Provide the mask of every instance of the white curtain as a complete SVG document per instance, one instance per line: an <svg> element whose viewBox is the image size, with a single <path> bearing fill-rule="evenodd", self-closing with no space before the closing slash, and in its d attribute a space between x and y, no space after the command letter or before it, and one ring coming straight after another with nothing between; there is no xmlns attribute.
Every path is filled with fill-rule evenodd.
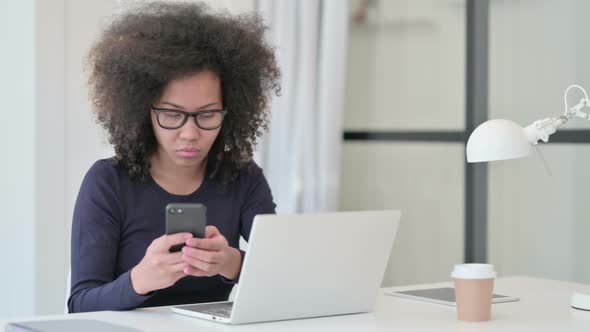
<svg viewBox="0 0 590 332"><path fill-rule="evenodd" d="M261 142L255 154L255 159L264 170L271 187L279 213L322 211L333 211L338 208L339 184L342 138L342 120L344 109L344 97L348 28L348 1L336 0L258 0L258 10L270 27L268 42L274 46L282 74L282 91L280 97L274 97L271 104L271 129Z"/></svg>

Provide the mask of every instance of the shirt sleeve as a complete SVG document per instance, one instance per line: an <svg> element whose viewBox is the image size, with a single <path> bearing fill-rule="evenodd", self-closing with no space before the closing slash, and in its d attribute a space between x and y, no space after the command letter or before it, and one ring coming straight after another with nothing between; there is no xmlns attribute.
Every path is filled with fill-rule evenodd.
<svg viewBox="0 0 590 332"><path fill-rule="evenodd" d="M240 235L247 241L249 241L250 232L253 224L254 217L259 214L275 214L276 205L274 202L270 187L265 177L261 168L252 162L244 171L248 180L245 188L243 204L241 208L240 227ZM227 283L237 283L239 280L239 276L234 281L223 277L222 280ZM240 249L241 263L242 267L246 253Z"/></svg>
<svg viewBox="0 0 590 332"><path fill-rule="evenodd" d="M106 310L126 310L136 308L151 296L138 295L131 285L130 270L116 277L115 271L122 224L123 212L119 195L116 172L109 161L99 161L90 168L83 181L75 205L72 225L71 244L71 294L68 300L69 313Z"/></svg>
<svg viewBox="0 0 590 332"><path fill-rule="evenodd" d="M275 214L276 205L273 201L273 198L270 187L263 173L262 169L253 163L251 166L248 185L246 190L244 202L241 209L240 231L245 240L249 241L250 232L253 224L254 216L261 214Z"/></svg>

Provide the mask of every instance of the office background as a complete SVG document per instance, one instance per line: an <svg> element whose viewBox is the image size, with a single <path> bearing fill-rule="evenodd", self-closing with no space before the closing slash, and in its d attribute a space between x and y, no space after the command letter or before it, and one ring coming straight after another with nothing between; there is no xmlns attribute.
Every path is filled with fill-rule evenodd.
<svg viewBox="0 0 590 332"><path fill-rule="evenodd" d="M467 195L464 134L473 111L469 107L470 84L480 87L482 82L470 82L469 63L468 48L471 41L468 32L485 26L488 31L486 88L488 118L508 118L525 125L539 118L561 114L563 89L574 82L590 88L590 46L586 37L589 2L582 0L484 0L487 20L470 27L468 9L476 0L349 0L342 141L334 148L341 149L338 201L338 210L397 208L403 211L402 223L384 280L384 286L448 280L451 266L465 259L466 234L466 204L482 196ZM100 28L126 1L17 0L0 2L0 38L3 42L0 66L2 162L0 166L0 254L2 259L0 318L62 312L69 261L69 232L73 204L83 175L94 160L112 155L100 128L93 121L81 62ZM484 235L487 260L496 265L500 275L526 275L590 283L590 246L586 240L590 229L584 214L590 157L590 123L575 121L566 126L574 132L540 148L553 174L549 176L539 157L489 164L484 180L487 231ZM209 5L239 13L257 10L257 0L208 0Z"/></svg>

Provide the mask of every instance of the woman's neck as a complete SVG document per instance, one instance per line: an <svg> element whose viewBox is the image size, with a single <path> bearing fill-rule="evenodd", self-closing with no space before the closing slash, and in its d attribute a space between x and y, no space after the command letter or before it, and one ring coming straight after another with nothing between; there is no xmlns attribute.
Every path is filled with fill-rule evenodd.
<svg viewBox="0 0 590 332"><path fill-rule="evenodd" d="M157 152L152 156L151 161L150 174L155 181L159 185L171 194L182 195L187 195L196 191L201 185L205 177L207 160L206 158L196 167L184 167L176 165L170 160Z"/></svg>

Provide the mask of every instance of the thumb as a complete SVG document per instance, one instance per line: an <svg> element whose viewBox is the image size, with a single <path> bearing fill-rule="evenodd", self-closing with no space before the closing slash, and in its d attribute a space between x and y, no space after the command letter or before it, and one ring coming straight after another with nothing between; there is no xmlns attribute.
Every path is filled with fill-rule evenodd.
<svg viewBox="0 0 590 332"><path fill-rule="evenodd" d="M188 239L192 238L192 234L190 233L183 232L181 233L177 233L169 235L165 235L164 241L163 242L165 243L164 246L168 250L171 246L183 244Z"/></svg>
<svg viewBox="0 0 590 332"><path fill-rule="evenodd" d="M216 226L206 226L205 233L205 237L208 238L212 238L218 236L220 233Z"/></svg>

